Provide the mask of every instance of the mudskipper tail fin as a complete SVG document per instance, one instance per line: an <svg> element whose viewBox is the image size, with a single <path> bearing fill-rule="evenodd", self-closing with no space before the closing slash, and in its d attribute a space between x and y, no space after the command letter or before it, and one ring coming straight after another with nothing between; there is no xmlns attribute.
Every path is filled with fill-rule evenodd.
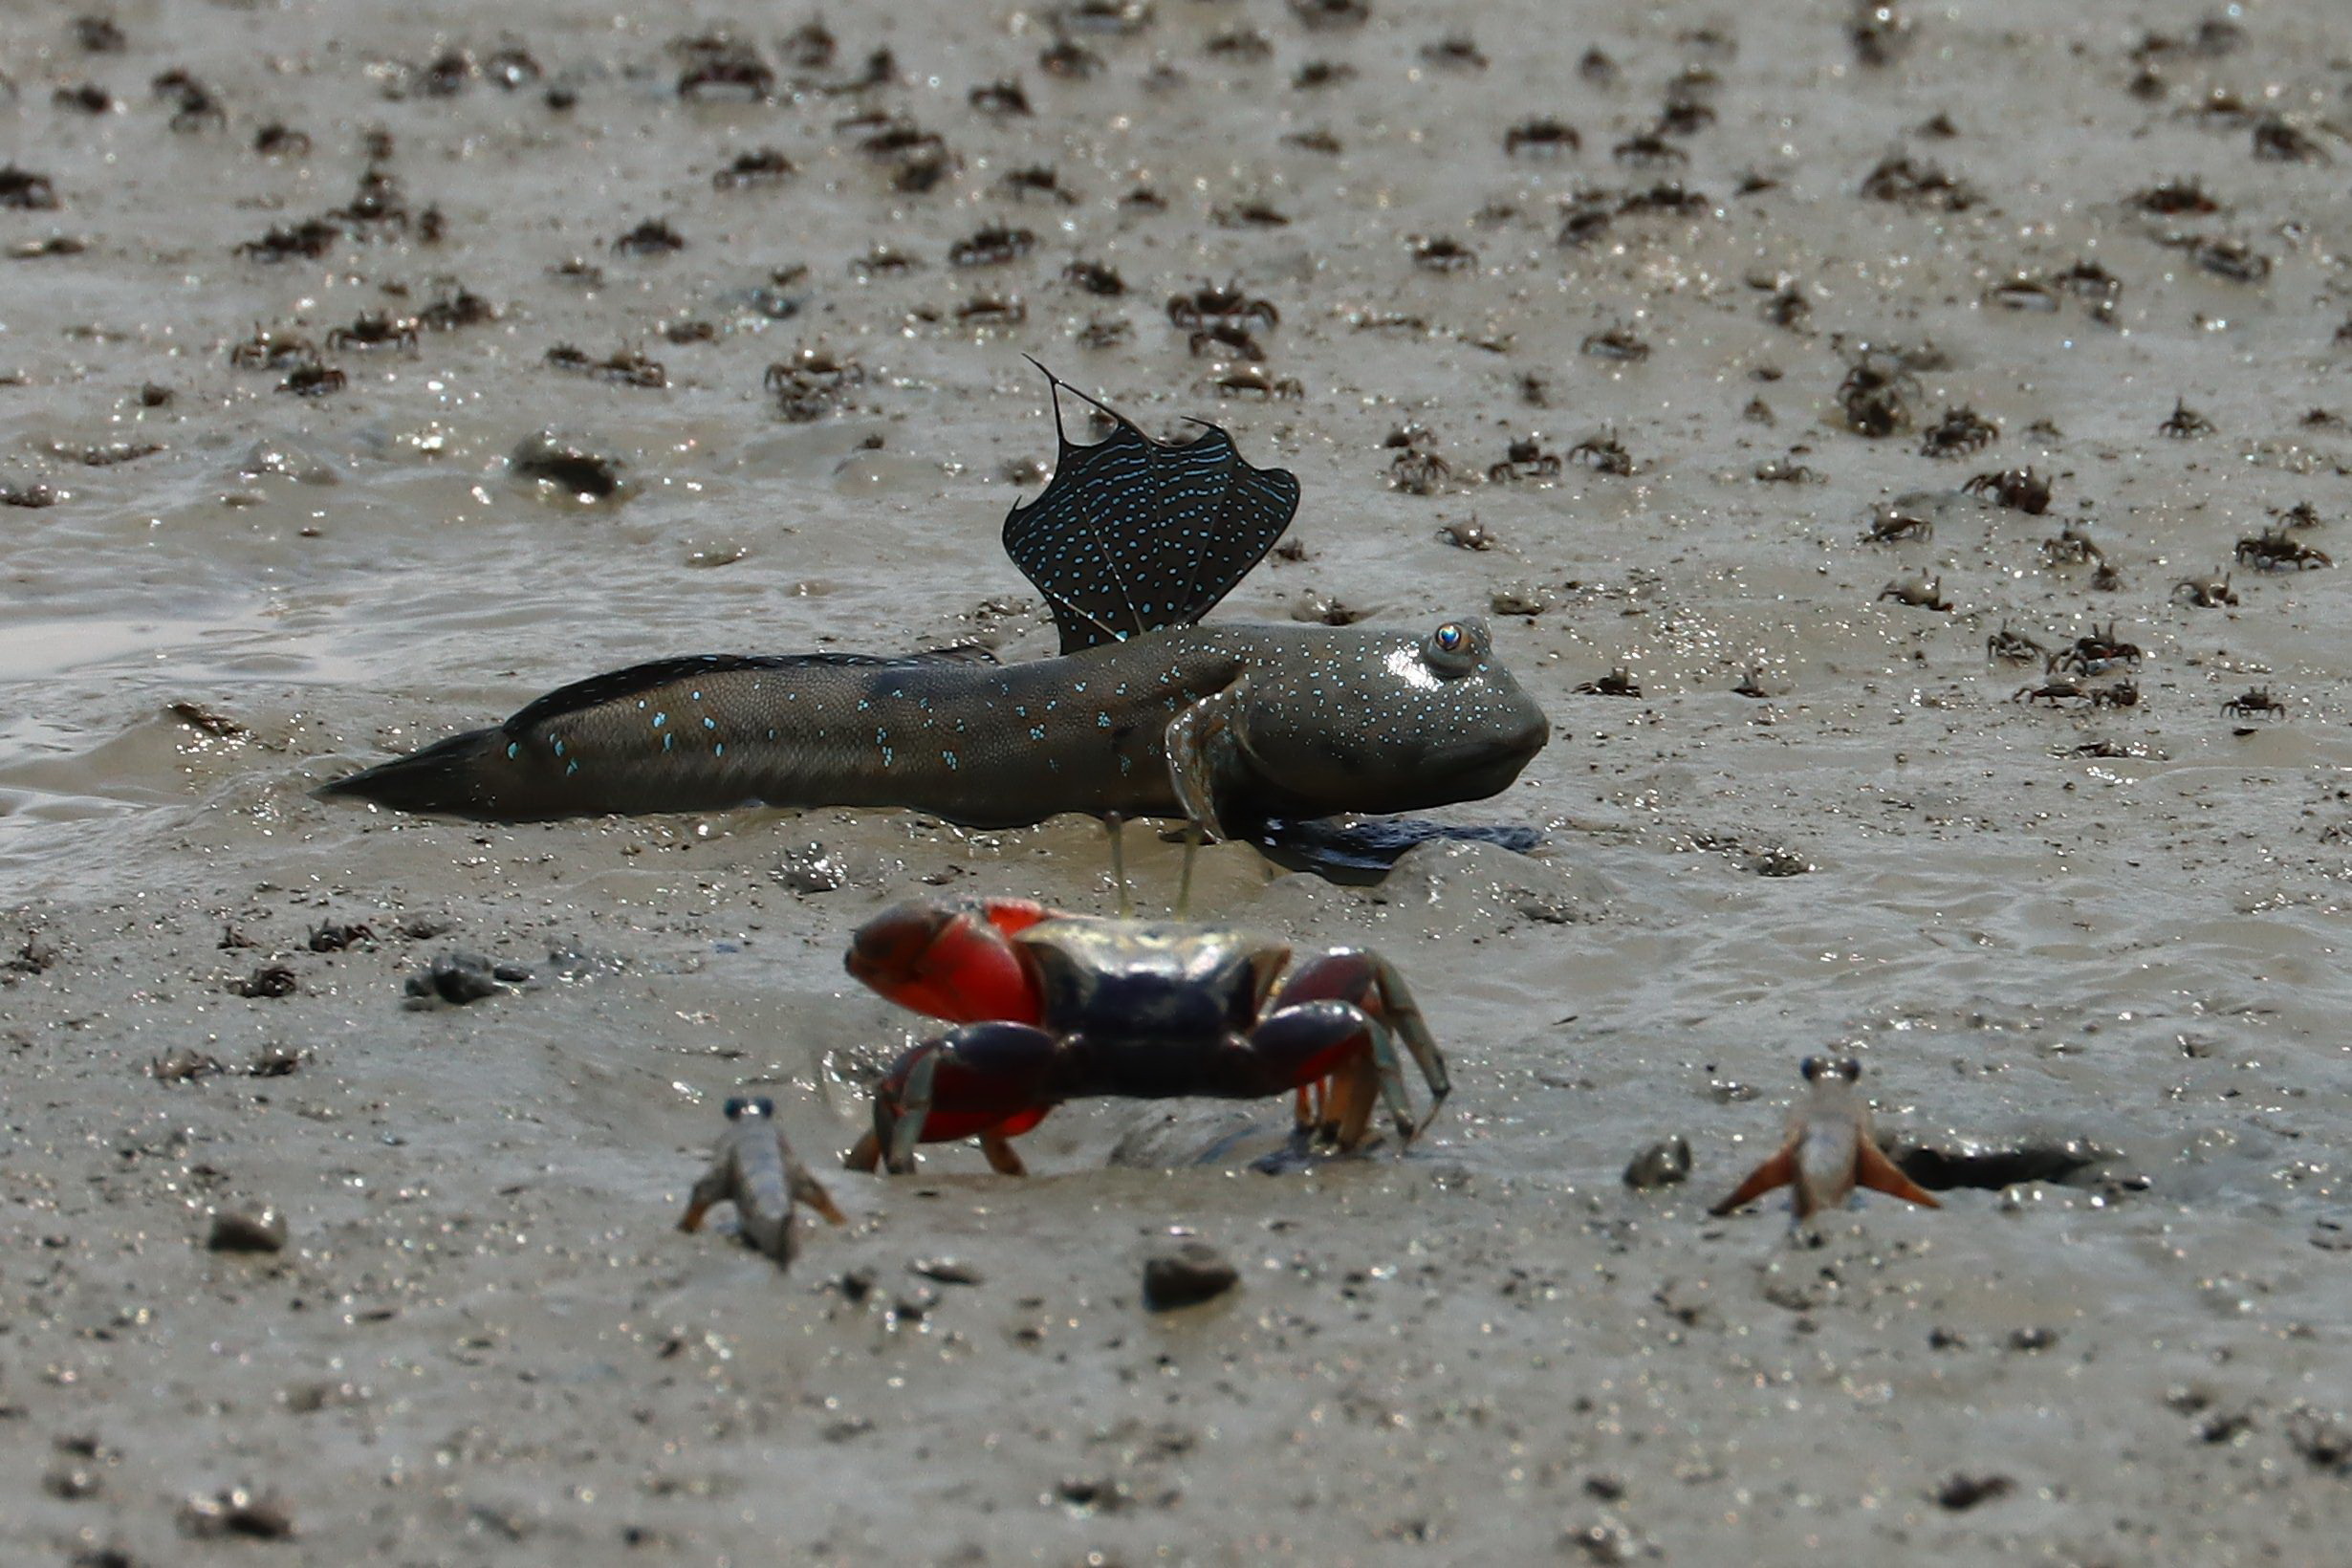
<svg viewBox="0 0 2352 1568"><path fill-rule="evenodd" d="M492 767L505 758L509 738L502 728L470 730L318 787L313 795L324 799L359 799L403 812L466 817L482 817L494 800Z"/></svg>

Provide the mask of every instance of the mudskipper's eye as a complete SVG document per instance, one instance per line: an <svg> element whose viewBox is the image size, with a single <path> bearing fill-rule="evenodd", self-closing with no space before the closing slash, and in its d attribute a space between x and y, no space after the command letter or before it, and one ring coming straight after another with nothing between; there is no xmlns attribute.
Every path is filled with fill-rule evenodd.
<svg viewBox="0 0 2352 1568"><path fill-rule="evenodd" d="M1850 1081L1858 1080L1862 1069L1859 1060L1852 1058L1847 1058L1842 1063L1840 1069L1844 1078Z"/></svg>
<svg viewBox="0 0 2352 1568"><path fill-rule="evenodd" d="M1803 1078L1810 1083L1818 1078L1822 1065L1819 1059L1809 1056L1800 1062L1800 1073Z"/></svg>
<svg viewBox="0 0 2352 1568"><path fill-rule="evenodd" d="M1439 626L1434 635L1434 642L1440 651L1449 654L1460 652L1468 641L1464 630L1458 623L1447 622Z"/></svg>

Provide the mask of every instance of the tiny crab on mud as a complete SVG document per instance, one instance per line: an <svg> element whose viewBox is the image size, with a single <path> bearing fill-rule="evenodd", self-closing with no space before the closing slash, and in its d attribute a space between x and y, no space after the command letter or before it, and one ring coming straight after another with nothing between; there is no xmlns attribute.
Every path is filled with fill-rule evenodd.
<svg viewBox="0 0 2352 1568"><path fill-rule="evenodd" d="M2231 574L2223 573L2201 577L2184 577L2173 584L2172 597L2201 609L2238 605L2239 598L2231 585Z"/></svg>
<svg viewBox="0 0 2352 1568"><path fill-rule="evenodd" d="M1777 1152L1754 1169L1732 1193L1709 1209L1711 1216L1724 1217L1781 1185L1792 1188L1794 1220L1801 1223L1815 1213L1842 1207L1858 1186L1884 1192L1918 1206L1940 1209L1940 1202L1905 1174L1881 1149L1872 1132L1867 1104L1855 1086L1862 1071L1857 1060L1831 1061L1808 1056L1799 1068L1808 1089L1792 1117L1786 1139Z"/></svg>
<svg viewBox="0 0 2352 1568"><path fill-rule="evenodd" d="M2066 701L2085 702L2091 708L2138 707L2140 693L2136 682L2123 679L2102 687L2085 686L2073 680L2051 680L2038 687L2030 686L2020 688L2011 700L2029 705L2041 701L2055 708Z"/></svg>
<svg viewBox="0 0 2352 1568"><path fill-rule="evenodd" d="M1950 612L1954 605L1941 595L1940 577L1921 574L1889 582L1877 598L1881 600L1893 599L1903 604L1941 612Z"/></svg>
<svg viewBox="0 0 2352 1568"><path fill-rule="evenodd" d="M2005 620L1999 630L1987 637L1987 660L2014 664L2026 664L2049 659L2048 649L2026 634L2014 631Z"/></svg>
<svg viewBox="0 0 2352 1568"><path fill-rule="evenodd" d="M2232 553L2236 560L2263 570L2301 570L2333 566L2332 558L2323 552L2290 537L2284 525L2264 530L2261 534L2239 539Z"/></svg>
<svg viewBox="0 0 2352 1568"><path fill-rule="evenodd" d="M1871 544L1898 542L1908 539L1927 539L1933 536L1933 520L1926 512L1907 509L1894 503L1886 503L1875 509L1869 525L1862 537L1862 542Z"/></svg>
<svg viewBox="0 0 2352 1568"><path fill-rule="evenodd" d="M2072 670L2086 676L2100 674L2120 664L2128 663L2136 667L2144 662L2144 651L2136 644L2120 639L2115 622L2111 621L2105 627L2094 627L2092 633L2079 638L2072 646L2047 658L2046 668L2051 673Z"/></svg>
<svg viewBox="0 0 2352 1568"><path fill-rule="evenodd" d="M788 1267L798 1251L794 1224L795 1205L806 1204L838 1227L847 1222L826 1190L795 1156L776 1122L774 1102L767 1097L733 1097L724 1103L728 1129L718 1141L708 1171L694 1183L679 1230L689 1232L697 1231L710 1208L730 1201L737 1209L739 1235L745 1243Z"/></svg>
<svg viewBox="0 0 2352 1568"><path fill-rule="evenodd" d="M1401 973L1376 952L1339 948L1295 959L1290 945L1216 926L1069 916L1026 900L993 899L898 904L858 929L845 961L848 972L889 1000L960 1027L904 1052L875 1089L874 1128L845 1157L850 1169L911 1170L917 1144L977 1137L992 1169L1016 1176L1026 1168L1008 1140L1034 1128L1060 1102L1092 1096L1256 1098L1295 1090L1297 1128L1345 1152L1365 1143L1375 1111L1385 1107L1402 1143L1418 1136L1450 1091L1445 1062ZM1398 1046L1419 1068L1431 1099L1418 1121L1410 1111Z"/></svg>

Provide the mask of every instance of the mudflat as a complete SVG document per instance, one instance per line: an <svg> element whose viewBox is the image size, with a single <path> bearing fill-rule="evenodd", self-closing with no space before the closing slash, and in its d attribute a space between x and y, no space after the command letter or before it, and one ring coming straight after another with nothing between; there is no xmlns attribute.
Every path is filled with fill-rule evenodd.
<svg viewBox="0 0 2352 1568"><path fill-rule="evenodd" d="M138 1L97 14L78 1L9 10L0 253L0 1557L32 1563L1178 1562L2325 1562L2352 1526L2346 785L2352 68L2332 4L1685 7L1322 1L751 10ZM1102 831L1084 818L985 835L894 812L746 813L496 828L316 802L312 787L598 671L675 653L1056 646L996 534L1055 453L1047 393L1023 352L1165 436L1207 419L1303 487L1293 537L1215 615L1408 625L1483 614L1555 737L1512 789L1451 818L1543 826L1539 854L1435 842L1370 888L1284 874L1240 844L1203 855L1194 909L1300 944L1378 946L1411 978L1451 1065L1453 1099L1412 1149L1282 1161L1287 1105L1074 1104L1021 1140L1027 1179L949 1147L900 1179L839 1172L876 1075L923 1027L842 974L847 932L901 897L997 892L1111 909ZM1779 1140L1805 1055L1860 1058L1877 1126L1940 1210L1873 1195L1794 1234L1780 1208L1706 1214ZM851 1222L809 1227L793 1268L678 1221L733 1094L763 1094ZM1128 834L1142 900L1173 894L1177 848Z"/></svg>

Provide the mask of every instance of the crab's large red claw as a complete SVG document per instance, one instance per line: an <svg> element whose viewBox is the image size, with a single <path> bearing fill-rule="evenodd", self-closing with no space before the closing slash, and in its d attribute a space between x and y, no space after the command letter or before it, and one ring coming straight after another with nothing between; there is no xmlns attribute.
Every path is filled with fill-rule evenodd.
<svg viewBox="0 0 2352 1568"><path fill-rule="evenodd" d="M1040 1006L1036 984L1010 938L1052 913L1028 901L993 900L965 904L899 903L857 929L844 962L847 972L881 995L911 1010L953 1023L994 1021L1037 1022Z"/></svg>

